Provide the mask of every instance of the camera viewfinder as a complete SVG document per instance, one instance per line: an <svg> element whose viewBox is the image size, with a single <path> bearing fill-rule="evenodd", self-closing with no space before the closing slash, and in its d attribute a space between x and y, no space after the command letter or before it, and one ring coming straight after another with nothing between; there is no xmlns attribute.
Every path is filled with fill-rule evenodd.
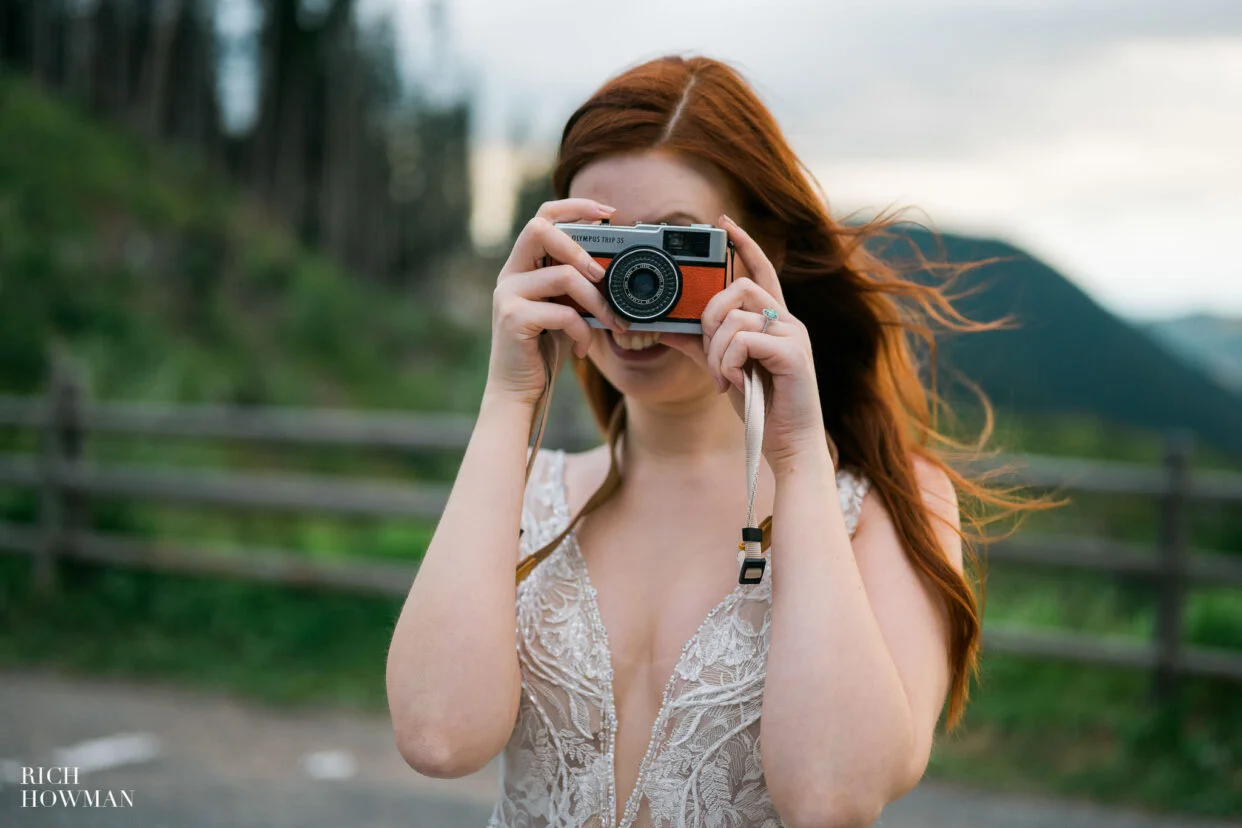
<svg viewBox="0 0 1242 828"><path fill-rule="evenodd" d="M710 255L710 238L708 233L692 231L683 231L665 230L663 234L663 245L665 251L675 256L706 257Z"/></svg>

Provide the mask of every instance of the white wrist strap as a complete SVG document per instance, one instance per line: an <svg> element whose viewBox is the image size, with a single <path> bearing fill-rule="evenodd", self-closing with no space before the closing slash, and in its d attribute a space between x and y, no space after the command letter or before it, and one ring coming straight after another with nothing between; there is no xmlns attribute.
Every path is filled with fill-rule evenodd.
<svg viewBox="0 0 1242 828"><path fill-rule="evenodd" d="M743 372L745 441L748 495L747 527L756 527L754 504L762 449L762 441L764 429L765 403L761 370L757 364L752 362ZM763 555L760 540L744 541L738 555L738 563L741 568L746 557L757 558Z"/></svg>

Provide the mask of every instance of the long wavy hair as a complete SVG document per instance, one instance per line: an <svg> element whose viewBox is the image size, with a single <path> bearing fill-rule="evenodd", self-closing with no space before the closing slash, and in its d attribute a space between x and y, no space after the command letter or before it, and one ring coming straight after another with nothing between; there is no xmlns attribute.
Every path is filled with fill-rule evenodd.
<svg viewBox="0 0 1242 828"><path fill-rule="evenodd" d="M873 240L902 240L896 216L885 213L858 224L834 221L818 183L796 156L769 111L742 76L729 65L710 58L668 56L637 65L608 81L572 114L564 128L551 184L556 198L566 198L575 173L598 158L659 148L712 164L723 174L742 213L738 217L775 265L789 309L809 330L826 434L838 467L851 467L866 475L891 515L906 555L943 601L949 619L951 684L945 727L951 732L961 719L978 666L985 570L976 548L998 539L984 535L985 525L1057 504L1044 497L1025 496L1017 488L985 485L1003 469L969 476L954 465L983 455L993 426L993 409L978 387L966 380L982 402L985 415L982 433L974 443L962 443L937 430L939 414L948 408L936 391L934 324L958 332L994 330L1009 325L1010 318L985 323L969 320L954 308L946 289L959 275L983 263L953 264L929 261L912 243L914 269L934 275L949 271L939 285L908 278L892 262L881 259ZM947 560L933 533L932 515L923 502L913 460L919 455L947 473L959 496L965 571L961 573ZM622 395L588 359L570 358L596 421L611 444L615 472L618 423L623 423ZM921 378L915 342L926 345L928 385Z"/></svg>

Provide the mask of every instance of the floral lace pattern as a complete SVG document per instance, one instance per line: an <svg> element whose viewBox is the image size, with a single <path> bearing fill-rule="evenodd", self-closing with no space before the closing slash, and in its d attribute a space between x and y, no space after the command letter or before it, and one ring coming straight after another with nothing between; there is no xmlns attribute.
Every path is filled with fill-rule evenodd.
<svg viewBox="0 0 1242 828"><path fill-rule="evenodd" d="M739 585L710 612L686 645L670 676L630 800L618 804L613 763L616 719L607 636L574 531L517 587L517 646L522 675L522 696L515 728L502 754L502 790L486 828L780 828L783 824L769 799L762 767L759 725L769 643L772 557L759 584ZM570 520L563 479L564 451L540 450L524 499L518 560L537 550L563 530ZM842 469L836 474L841 507L851 537L870 481Z"/></svg>

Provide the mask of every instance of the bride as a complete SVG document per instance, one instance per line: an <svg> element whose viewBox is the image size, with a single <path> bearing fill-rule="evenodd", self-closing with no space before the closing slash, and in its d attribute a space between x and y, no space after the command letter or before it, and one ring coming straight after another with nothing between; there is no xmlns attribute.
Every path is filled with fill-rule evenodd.
<svg viewBox="0 0 1242 828"><path fill-rule="evenodd" d="M431 777L462 777L502 756L501 792L488 826L865 826L923 775L943 708L950 729L962 716L981 638L978 601L966 566L957 493L1013 511L1033 507L968 481L940 457L930 400L907 337L930 318L962 331L984 327L959 316L935 288L901 278L862 246L888 225L847 226L833 220L767 109L736 70L712 59L669 57L640 65L609 81L576 111L565 126L553 183L558 199L544 204L519 236L494 288L490 368L477 423L446 506L392 635L386 683L397 748L411 767ZM629 332L597 287L604 270L554 223L610 221L723 227L736 250L738 277L706 305L702 335ZM567 351L606 441L580 455L540 449L524 486L528 437L546 381L539 340L545 330ZM747 507L742 392L746 365L761 366L769 393L754 513L771 516L767 564L757 584L738 583L738 533ZM604 325L595 329L555 296L569 296Z"/></svg>

